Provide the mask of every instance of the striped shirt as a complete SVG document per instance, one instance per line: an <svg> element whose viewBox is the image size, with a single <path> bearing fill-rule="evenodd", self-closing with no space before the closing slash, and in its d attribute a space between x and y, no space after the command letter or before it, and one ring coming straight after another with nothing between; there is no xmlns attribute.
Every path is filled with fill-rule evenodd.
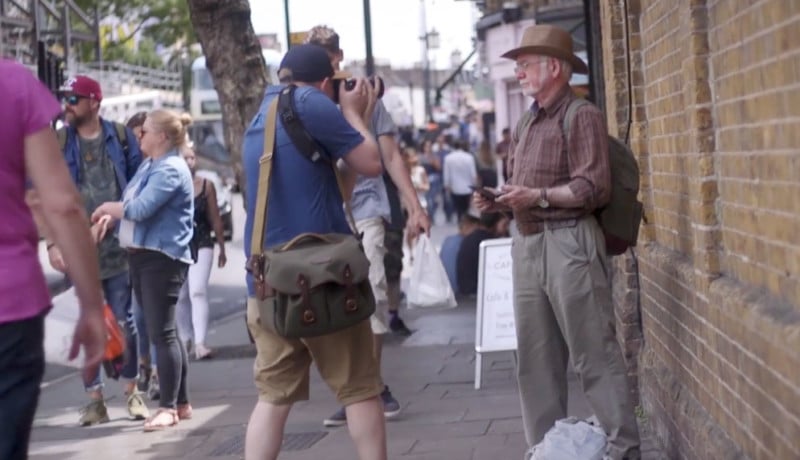
<svg viewBox="0 0 800 460"><path fill-rule="evenodd" d="M569 208L559 208L554 206L544 209L537 206L514 210L514 216L521 232L525 234L536 233L530 229L539 227L542 221L576 219L584 216L607 203L610 197L611 184L608 151L608 134L603 113L594 105L588 104L578 109L571 123L569 137L561 132L569 103L576 98L567 85L547 107L540 107L535 102L531 108L533 116L527 135L516 144L512 141L509 149L508 168L510 172L509 184L534 188L552 188L567 184L572 191L583 203L583 207ZM524 130L519 135L525 135Z"/></svg>

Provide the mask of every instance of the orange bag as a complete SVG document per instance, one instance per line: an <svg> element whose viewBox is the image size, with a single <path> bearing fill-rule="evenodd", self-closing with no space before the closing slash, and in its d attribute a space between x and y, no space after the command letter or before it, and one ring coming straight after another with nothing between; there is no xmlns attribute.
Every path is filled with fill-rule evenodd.
<svg viewBox="0 0 800 460"><path fill-rule="evenodd" d="M125 336L110 306L107 303L104 307L104 318L106 327L107 339L104 356L103 365L108 377L114 379L119 379L125 359Z"/></svg>

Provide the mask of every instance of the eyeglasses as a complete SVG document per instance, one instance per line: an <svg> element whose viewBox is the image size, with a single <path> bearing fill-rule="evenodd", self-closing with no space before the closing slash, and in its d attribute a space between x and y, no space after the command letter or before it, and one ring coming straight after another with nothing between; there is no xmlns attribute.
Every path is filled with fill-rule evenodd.
<svg viewBox="0 0 800 460"><path fill-rule="evenodd" d="M75 95L71 95L67 97L62 97L62 103L65 103L71 106L73 106L77 105L80 101L80 100L85 98L86 97Z"/></svg>
<svg viewBox="0 0 800 460"><path fill-rule="evenodd" d="M546 61L547 58L539 58L541 59L536 59L528 61L518 62L514 67L514 73L526 72L530 66L537 65L542 62Z"/></svg>

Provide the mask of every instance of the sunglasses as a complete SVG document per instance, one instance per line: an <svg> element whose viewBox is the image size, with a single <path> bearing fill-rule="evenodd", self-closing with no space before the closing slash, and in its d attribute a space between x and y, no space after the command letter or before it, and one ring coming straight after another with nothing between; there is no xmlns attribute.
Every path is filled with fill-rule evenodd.
<svg viewBox="0 0 800 460"><path fill-rule="evenodd" d="M79 103L81 99L85 99L85 97L76 95L72 95L67 97L62 97L62 102L67 104L71 106L75 106Z"/></svg>

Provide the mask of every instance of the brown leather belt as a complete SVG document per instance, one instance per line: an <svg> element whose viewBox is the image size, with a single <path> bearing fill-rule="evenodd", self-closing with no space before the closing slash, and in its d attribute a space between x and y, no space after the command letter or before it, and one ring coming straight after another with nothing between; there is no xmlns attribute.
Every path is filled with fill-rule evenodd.
<svg viewBox="0 0 800 460"><path fill-rule="evenodd" d="M572 227L576 226L579 221L583 219L583 217L578 218L549 220L527 221L517 220L516 224L521 235L528 236L541 233L546 229L555 229Z"/></svg>

